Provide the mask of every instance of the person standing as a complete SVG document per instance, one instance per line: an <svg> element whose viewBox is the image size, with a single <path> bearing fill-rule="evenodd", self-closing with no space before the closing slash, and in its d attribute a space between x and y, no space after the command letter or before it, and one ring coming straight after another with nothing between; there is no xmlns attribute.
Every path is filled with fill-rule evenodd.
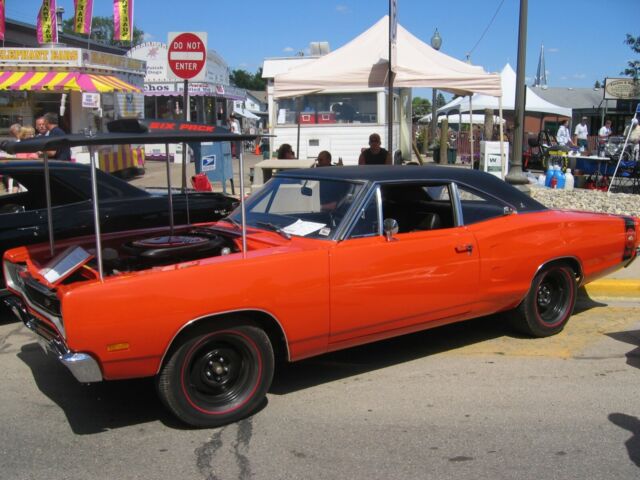
<svg viewBox="0 0 640 480"><path fill-rule="evenodd" d="M600 129L598 133L598 156L604 156L605 147L612 132L611 127L611 120L606 119L604 125Z"/></svg>
<svg viewBox="0 0 640 480"><path fill-rule="evenodd" d="M568 120L562 120L559 127L556 135L556 139L558 143L558 145L563 146L569 146L573 145L570 136L570 132L568 128Z"/></svg>
<svg viewBox="0 0 640 480"><path fill-rule="evenodd" d="M67 134L58 125L58 115L54 113L48 112L43 117L48 136L63 136ZM56 150L46 151L50 158L59 160L70 161L71 159L71 152L70 147L67 146L61 147Z"/></svg>
<svg viewBox="0 0 640 480"><path fill-rule="evenodd" d="M369 136L369 148L362 151L359 157L358 164L361 165L391 165L391 154L385 149L381 147L381 137L376 133L374 133Z"/></svg>
<svg viewBox="0 0 640 480"><path fill-rule="evenodd" d="M229 119L228 118L229 128L231 133L239 134L241 133L240 128L240 124L233 113L231 113ZM237 141L232 142L232 156L238 158L240 154L241 142Z"/></svg>
<svg viewBox="0 0 640 480"><path fill-rule="evenodd" d="M583 116L580 123L576 127L574 132L575 136L575 143L578 147L581 152L588 150L588 136L587 117Z"/></svg>

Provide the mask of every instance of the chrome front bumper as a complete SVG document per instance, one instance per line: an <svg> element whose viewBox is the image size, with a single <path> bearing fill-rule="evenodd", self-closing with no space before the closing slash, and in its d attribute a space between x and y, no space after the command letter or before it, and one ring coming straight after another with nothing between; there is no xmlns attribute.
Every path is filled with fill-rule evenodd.
<svg viewBox="0 0 640 480"><path fill-rule="evenodd" d="M2 299L16 317L25 324L28 329L34 333L38 342L46 352L55 355L60 362L65 365L77 380L82 383L89 383L98 382L103 380L102 373L97 361L90 355L83 353L77 353L70 351L62 338L48 327L44 327L43 323L38 319L29 313L24 304L18 297L10 296Z"/></svg>

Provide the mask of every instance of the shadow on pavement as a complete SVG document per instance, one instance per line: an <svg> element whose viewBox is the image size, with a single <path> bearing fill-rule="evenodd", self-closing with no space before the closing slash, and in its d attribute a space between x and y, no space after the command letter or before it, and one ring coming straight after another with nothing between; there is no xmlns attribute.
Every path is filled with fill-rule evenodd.
<svg viewBox="0 0 640 480"><path fill-rule="evenodd" d="M341 379L463 347L471 344L504 336L519 338L528 338L511 331L507 317L503 314L484 317L449 325L335 352L293 363L282 363L277 366L270 394L282 395Z"/></svg>
<svg viewBox="0 0 640 480"><path fill-rule="evenodd" d="M578 290L578 294L574 310L574 314L580 313L586 311L593 309L593 308L604 307L608 306L608 304L595 300L589 296L587 291L583 286Z"/></svg>
<svg viewBox="0 0 640 480"><path fill-rule="evenodd" d="M38 343L31 343L23 346L17 355L31 370L38 389L63 410L73 432L79 435L94 434L113 429L156 421L160 421L170 428L183 429L189 428L177 420L162 404L156 394L153 379L142 379L122 381L99 382L92 384L79 384L68 370L52 356L46 355Z"/></svg>
<svg viewBox="0 0 640 480"><path fill-rule="evenodd" d="M640 420L636 417L621 413L611 413L608 418L615 425L627 430L633 434L631 438L625 442L628 453L630 459L636 466L640 467Z"/></svg>
<svg viewBox="0 0 640 480"><path fill-rule="evenodd" d="M634 331L626 331L607 333L608 336L616 340L630 344L637 347L625 354L627 358L627 364L633 367L640 369L640 330L636 330Z"/></svg>

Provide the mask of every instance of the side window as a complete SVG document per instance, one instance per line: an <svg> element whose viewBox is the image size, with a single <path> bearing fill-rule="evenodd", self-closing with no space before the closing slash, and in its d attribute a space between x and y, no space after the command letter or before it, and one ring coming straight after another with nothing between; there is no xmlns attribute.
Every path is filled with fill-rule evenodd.
<svg viewBox="0 0 640 480"><path fill-rule="evenodd" d="M377 195L372 195L365 205L360 209L356 223L351 233L350 238L358 238L380 235L380 226L378 216L377 199Z"/></svg>
<svg viewBox="0 0 640 480"><path fill-rule="evenodd" d="M504 210L505 204L490 196L466 186L458 185L458 190L460 198L463 220L464 225L469 225L493 218L499 217L504 215Z"/></svg>
<svg viewBox="0 0 640 480"><path fill-rule="evenodd" d="M399 233L405 233L430 230L435 230L454 227L454 212L449 183L416 183L386 184L381 187L382 193L383 215L384 219L392 218L398 221Z"/></svg>

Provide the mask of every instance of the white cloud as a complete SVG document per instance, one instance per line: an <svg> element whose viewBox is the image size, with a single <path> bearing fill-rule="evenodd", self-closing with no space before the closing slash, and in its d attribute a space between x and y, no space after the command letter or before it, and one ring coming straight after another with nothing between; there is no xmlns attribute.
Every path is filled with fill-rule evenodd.
<svg viewBox="0 0 640 480"><path fill-rule="evenodd" d="M283 49L284 52L289 53L293 52L295 51L293 47L288 46Z"/></svg>
<svg viewBox="0 0 640 480"><path fill-rule="evenodd" d="M556 53L560 51L560 49L555 47L551 47L553 48L549 48L548 47L547 52L552 53Z"/></svg>
<svg viewBox="0 0 640 480"><path fill-rule="evenodd" d="M337 12L342 13L348 13L349 11L349 10L348 6L344 5L337 5L336 10Z"/></svg>
<svg viewBox="0 0 640 480"><path fill-rule="evenodd" d="M572 75L572 77L578 79L582 79L586 78L586 74L580 73L576 73Z"/></svg>
<svg viewBox="0 0 640 480"><path fill-rule="evenodd" d="M145 32L143 35L143 41L146 42L153 41L154 37L155 36L150 33Z"/></svg>
<svg viewBox="0 0 640 480"><path fill-rule="evenodd" d="M533 80L532 77L528 76L526 76L525 79L525 83L528 83Z"/></svg>
<svg viewBox="0 0 640 480"><path fill-rule="evenodd" d="M564 75L559 78L562 80L567 80L568 78L568 77Z"/></svg>

